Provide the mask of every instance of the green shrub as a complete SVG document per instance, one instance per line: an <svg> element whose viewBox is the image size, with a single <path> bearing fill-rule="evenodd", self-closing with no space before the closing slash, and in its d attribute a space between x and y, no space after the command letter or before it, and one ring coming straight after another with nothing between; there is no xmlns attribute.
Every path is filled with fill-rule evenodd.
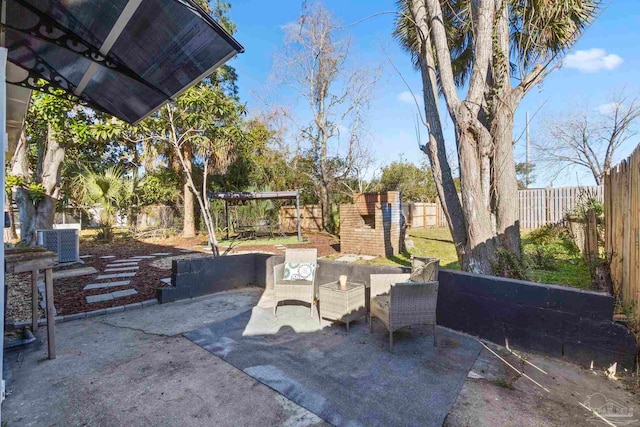
<svg viewBox="0 0 640 427"><path fill-rule="evenodd" d="M532 264L537 268L547 270L555 269L557 260L577 257L579 254L579 250L565 227L558 224L549 224L532 231L528 237L529 243L525 248L525 252L530 259Z"/></svg>
<svg viewBox="0 0 640 427"><path fill-rule="evenodd" d="M506 249L497 249L495 253L496 259L491 264L493 272L496 276L505 277L520 280L529 280L529 266L524 256L519 256L515 253Z"/></svg>

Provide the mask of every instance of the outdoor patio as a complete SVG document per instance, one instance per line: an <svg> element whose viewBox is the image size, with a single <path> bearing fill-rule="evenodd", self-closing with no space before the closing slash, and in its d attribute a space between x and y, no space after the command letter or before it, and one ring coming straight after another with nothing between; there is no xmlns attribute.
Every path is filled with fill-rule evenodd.
<svg viewBox="0 0 640 427"><path fill-rule="evenodd" d="M429 330L419 327L397 335L394 353L389 354L387 336L380 325L370 335L364 319L354 322L348 335L343 325L310 319L307 307L296 305L280 306L277 319L272 314L272 291L256 287L246 287L199 298L57 325L58 358L46 361L46 344L40 340L33 347L6 353L6 376L10 393L3 406L4 421L10 425L139 425L300 426L327 425L327 421L340 425L376 425L376 420L335 418L347 414L358 416L369 413L380 417L378 424L395 420L394 425L502 425L583 425L591 414L579 405L596 392L638 413L639 408L618 384L577 366L546 357L527 355L547 376L528 366L524 371L548 389L548 393L525 378L518 375L469 336L439 327L439 345L434 350ZM406 394L404 402L389 393L386 407L374 399L387 389ZM512 365L520 367L518 359L495 347ZM250 347L258 350L249 355L242 350ZM411 376L402 371L402 367L411 369ZM373 361L381 362L376 366L365 365Z"/></svg>

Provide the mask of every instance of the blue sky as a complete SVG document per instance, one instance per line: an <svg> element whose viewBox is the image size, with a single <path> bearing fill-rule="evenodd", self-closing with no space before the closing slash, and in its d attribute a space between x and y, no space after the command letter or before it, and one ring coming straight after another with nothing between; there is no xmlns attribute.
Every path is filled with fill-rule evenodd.
<svg viewBox="0 0 640 427"><path fill-rule="evenodd" d="M563 113L569 108L583 106L587 101L589 108L595 109L608 102L612 91L623 89L627 92L640 93L640 0L614 0L572 50L573 57L560 69L553 72L542 85L533 89L522 102L516 116L514 139L524 130L525 112L533 116L530 127L532 140L539 134L542 119ZM420 94L421 86L419 75L412 67L409 57L392 38L393 14L376 16L350 28L341 34L352 38L352 56L363 63L383 65L383 73L374 94L366 126L369 135L367 141L380 166L403 157L418 164L424 160L424 154L418 148L416 137L416 106L407 101L407 88L398 74L388 62L385 52L416 94ZM245 52L230 63L238 70L241 98L247 102L250 111L259 111L264 107L256 95L269 89L271 72L275 53L283 46L283 26L297 19L301 10L299 0L232 0L231 18L237 25L236 38L245 46ZM341 24L349 24L376 13L395 10L395 0L326 0L325 4ZM572 171L553 178L553 186L593 184L588 174ZM625 158L640 140L637 136L619 151L617 159ZM534 186L550 185L551 177L540 170ZM524 137L516 145L516 158L520 161L524 160ZM297 102L291 95L286 95L279 102L286 104ZM445 125L447 140L453 142L451 125Z"/></svg>

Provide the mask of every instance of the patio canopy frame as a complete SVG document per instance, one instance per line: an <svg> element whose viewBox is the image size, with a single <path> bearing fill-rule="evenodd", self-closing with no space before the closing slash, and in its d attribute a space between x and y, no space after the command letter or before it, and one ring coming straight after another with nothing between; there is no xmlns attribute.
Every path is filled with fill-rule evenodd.
<svg viewBox="0 0 640 427"><path fill-rule="evenodd" d="M212 192L208 195L210 199L224 200L225 204L225 211L227 226L227 240L229 237L228 232L229 216L228 201L235 201L262 200L285 199L296 199L297 234L298 242L302 242L300 210L300 194L298 189L294 191L259 192Z"/></svg>

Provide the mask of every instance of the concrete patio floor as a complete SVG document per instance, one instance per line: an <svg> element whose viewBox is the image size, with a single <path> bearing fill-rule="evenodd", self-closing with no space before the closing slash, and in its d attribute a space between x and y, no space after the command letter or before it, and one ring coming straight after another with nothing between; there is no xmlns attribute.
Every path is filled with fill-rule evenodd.
<svg viewBox="0 0 640 427"><path fill-rule="evenodd" d="M328 424L310 412L184 338L181 334L211 323L227 319L250 309L259 302L264 291L259 288L245 288L186 301L150 307L145 309L57 324L57 360L46 360L46 347L41 341L30 347L5 353L5 375L9 394L2 406L2 420L9 426L71 425L110 426L130 425L147 426L324 426ZM628 393L616 382L605 379L602 375L550 358L528 355L532 362L546 371L547 376L527 366L526 372L551 391L548 393L512 371L485 349L477 359L472 370L485 378L481 379L468 378L445 422L446 426L503 426L522 425L539 426L586 425L590 414L578 404L594 393L599 393L639 414L638 398ZM510 355L509 361L515 365L518 359Z"/></svg>

